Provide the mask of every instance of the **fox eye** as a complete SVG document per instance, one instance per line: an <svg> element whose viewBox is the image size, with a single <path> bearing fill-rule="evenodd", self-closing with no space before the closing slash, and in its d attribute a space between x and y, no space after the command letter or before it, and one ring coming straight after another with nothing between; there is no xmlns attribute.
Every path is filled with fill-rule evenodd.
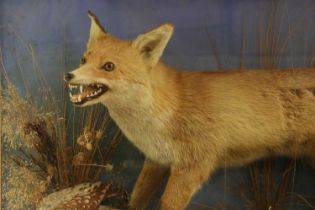
<svg viewBox="0 0 315 210"><path fill-rule="evenodd" d="M86 58L84 57L82 57L80 61L80 63L81 65L86 63Z"/></svg>
<svg viewBox="0 0 315 210"><path fill-rule="evenodd" d="M115 64L111 62L106 62L101 68L107 71L113 71L115 68Z"/></svg>

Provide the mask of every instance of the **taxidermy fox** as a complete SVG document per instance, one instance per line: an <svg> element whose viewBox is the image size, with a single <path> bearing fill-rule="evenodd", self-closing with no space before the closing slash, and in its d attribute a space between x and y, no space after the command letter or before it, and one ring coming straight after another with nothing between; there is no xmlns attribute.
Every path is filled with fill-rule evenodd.
<svg viewBox="0 0 315 210"><path fill-rule="evenodd" d="M123 41L108 34L99 23L96 16L89 12L91 20L90 36L79 68L64 76L71 89L78 89L76 94L70 90L71 101L76 105L85 106L101 103L107 107L112 118L131 142L145 155L146 159L131 196L130 207L134 209L144 209L154 191L165 176L169 176L165 190L160 201L160 210L181 210L185 208L194 194L215 170L227 166L240 166L271 155L296 156L307 157L315 166L315 69L262 70L215 72L202 72L180 71L166 65L159 61L162 54L173 32L173 25L166 24L140 35L134 41Z"/></svg>

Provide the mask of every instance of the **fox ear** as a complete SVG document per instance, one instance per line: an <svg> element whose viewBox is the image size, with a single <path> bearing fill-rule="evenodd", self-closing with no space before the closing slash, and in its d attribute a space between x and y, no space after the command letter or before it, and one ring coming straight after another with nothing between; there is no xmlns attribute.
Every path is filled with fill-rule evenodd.
<svg viewBox="0 0 315 210"><path fill-rule="evenodd" d="M90 45L98 39L105 36L106 35L106 31L104 29L101 25L96 15L95 15L90 11L88 11L88 16L91 20L90 34L88 42L87 47L92 46Z"/></svg>
<svg viewBox="0 0 315 210"><path fill-rule="evenodd" d="M174 27L170 24L165 24L144 34L139 35L132 43L132 47L136 48L147 62L149 63L150 67L152 67L156 65L156 64L159 60L167 44L172 35Z"/></svg>

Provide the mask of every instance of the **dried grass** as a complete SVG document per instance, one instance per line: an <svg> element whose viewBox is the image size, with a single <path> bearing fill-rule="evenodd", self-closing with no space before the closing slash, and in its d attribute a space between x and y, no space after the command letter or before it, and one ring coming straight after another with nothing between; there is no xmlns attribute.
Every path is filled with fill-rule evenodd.
<svg viewBox="0 0 315 210"><path fill-rule="evenodd" d="M41 197L48 189L56 187L58 177L55 175L57 158L55 154L55 144L50 137L54 135L54 124L57 119L53 113L46 113L34 106L28 98L20 97L17 90L12 83L8 82L6 88L1 90L0 103L2 115L2 136L4 151L4 196L9 209L20 209L26 206L32 206L39 201Z"/></svg>
<svg viewBox="0 0 315 210"><path fill-rule="evenodd" d="M25 81L24 90L18 89L9 78L0 54L2 68L0 72L4 79L1 82L0 106L1 110L1 134L4 150L2 163L4 167L2 175L4 179L2 200L4 209L23 209L27 208L34 209L39 202L49 193L85 182L98 181L103 173L110 173L114 166L110 164L109 160L113 151L122 138L121 130L117 129L112 133L108 131L113 129L111 120L106 110L100 106L96 106L78 111L72 106L68 108L66 88L62 86L61 100L57 100L51 88L40 69L32 46L24 43L31 57L34 72L29 72L36 76L39 92L32 95L21 95L21 91L30 93Z"/></svg>
<svg viewBox="0 0 315 210"><path fill-rule="evenodd" d="M280 178L276 175L275 170L275 160L271 160L264 161L263 166L264 167L260 167L256 164L249 166L249 185L248 192L242 194L245 206L246 209L265 210L283 210L287 209L291 206L295 206L297 205L307 207L314 209L314 206L308 202L306 198L296 193L292 193L294 182L295 164L295 160L289 160L286 165L283 173Z"/></svg>

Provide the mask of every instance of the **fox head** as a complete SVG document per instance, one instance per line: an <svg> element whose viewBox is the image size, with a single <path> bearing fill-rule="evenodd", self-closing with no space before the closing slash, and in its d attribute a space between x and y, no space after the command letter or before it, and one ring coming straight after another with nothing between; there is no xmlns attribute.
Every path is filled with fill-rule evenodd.
<svg viewBox="0 0 315 210"><path fill-rule="evenodd" d="M154 69L158 63L163 52L173 32L173 26L170 24L165 24L146 33L139 35L134 41L127 41L116 38L107 33L100 24L96 16L92 13L88 11L88 15L91 20L90 32L86 51L82 57L80 66L76 69L66 74L64 78L69 86L71 100L75 105L84 106L100 103L106 103L110 101L121 100L136 99L140 102L145 99L152 87L152 76Z"/></svg>

